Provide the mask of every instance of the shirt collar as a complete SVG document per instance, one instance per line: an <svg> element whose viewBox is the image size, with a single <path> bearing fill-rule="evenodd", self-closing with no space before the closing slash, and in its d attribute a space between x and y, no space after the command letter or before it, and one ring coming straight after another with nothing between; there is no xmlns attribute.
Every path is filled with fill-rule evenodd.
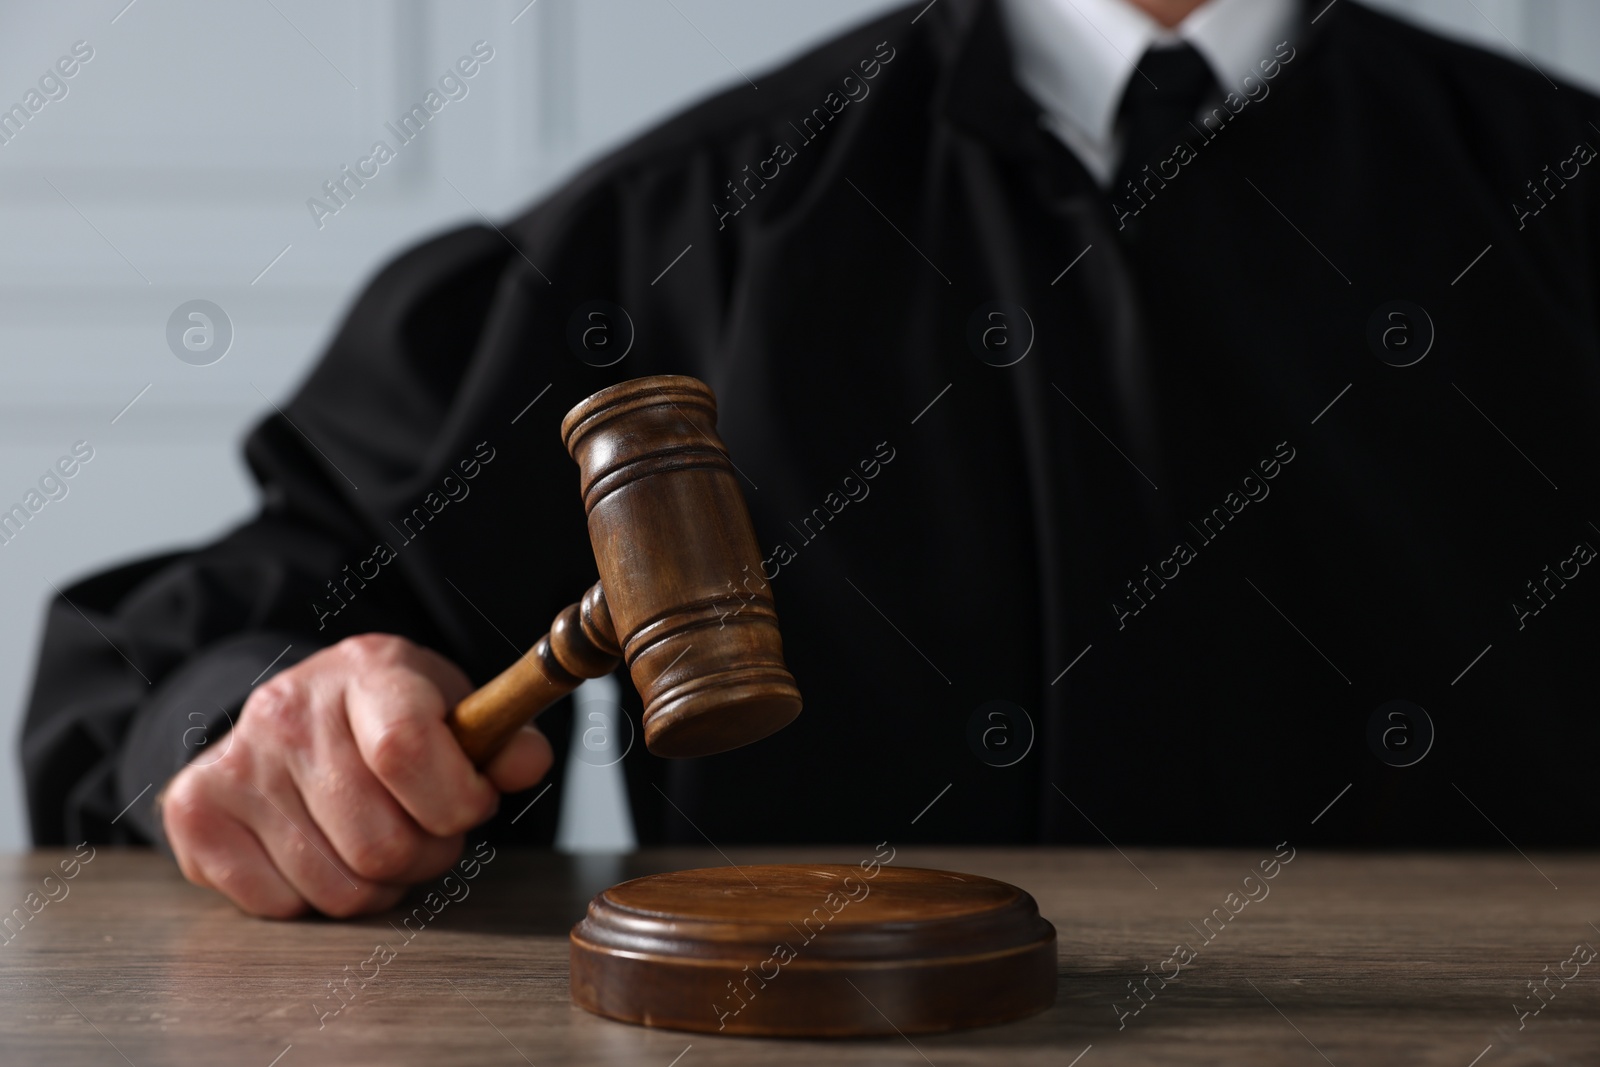
<svg viewBox="0 0 1600 1067"><path fill-rule="evenodd" d="M1295 0L1209 0L1171 31L1125 0L1002 0L1001 6L1014 60L1016 82L1043 107L1046 116L1096 171L1115 155L1115 124L1120 101L1137 62L1152 44L1189 42L1209 63L1225 91L1232 88L1263 59L1271 57L1274 45L1293 36L1300 4Z"/></svg>

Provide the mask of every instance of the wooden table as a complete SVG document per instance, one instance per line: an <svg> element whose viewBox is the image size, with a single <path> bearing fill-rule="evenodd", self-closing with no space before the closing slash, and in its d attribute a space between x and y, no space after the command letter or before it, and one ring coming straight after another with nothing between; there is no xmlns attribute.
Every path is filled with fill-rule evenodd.
<svg viewBox="0 0 1600 1067"><path fill-rule="evenodd" d="M1232 914L1227 894L1264 891L1244 878L1273 852L901 849L893 863L965 870L1013 882L1031 891L1060 934L1059 995L1055 1008L1017 1024L956 1034L848 1042L766 1041L642 1029L593 1017L568 1002L566 933L593 892L627 876L725 862L712 850L653 851L626 857L572 857L500 850L465 890L404 942L399 914L352 922L266 922L245 918L214 894L192 888L157 854L103 849L69 881L48 883L55 896L0 948L0 1064L10 1065L276 1065L621 1064L656 1067L734 1064L1079 1065L1141 1064L1318 1065L1408 1064L1450 1067L1600 1063L1600 960L1578 965L1574 946L1600 942L1600 860L1592 855L1371 855L1301 851L1267 883L1267 895ZM18 908L68 852L0 857L0 909ZM734 863L855 861L872 856L871 847L729 850ZM1195 955L1163 989L1156 979L1139 1015L1128 982L1179 966L1169 960L1180 942ZM377 973L341 1007L328 983ZM1552 975L1546 1007L1519 1020L1517 1011L1537 1007L1526 983ZM386 963L372 953L379 940L395 951Z"/></svg>

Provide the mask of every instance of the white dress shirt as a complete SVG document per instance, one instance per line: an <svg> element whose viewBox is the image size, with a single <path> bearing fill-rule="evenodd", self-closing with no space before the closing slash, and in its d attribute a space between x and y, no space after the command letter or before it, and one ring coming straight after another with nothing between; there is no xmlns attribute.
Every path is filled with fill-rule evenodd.
<svg viewBox="0 0 1600 1067"><path fill-rule="evenodd" d="M1167 29L1126 0L1001 0L1002 14L1013 53L1017 83L1043 108L1043 124L1069 147L1102 186L1110 184L1122 150L1116 117L1126 87L1143 53L1153 45L1189 42L1208 63L1224 91L1238 91L1243 76L1260 73L1259 62L1272 58L1277 44L1294 38L1298 23L1297 0L1207 0L1172 30Z"/></svg>

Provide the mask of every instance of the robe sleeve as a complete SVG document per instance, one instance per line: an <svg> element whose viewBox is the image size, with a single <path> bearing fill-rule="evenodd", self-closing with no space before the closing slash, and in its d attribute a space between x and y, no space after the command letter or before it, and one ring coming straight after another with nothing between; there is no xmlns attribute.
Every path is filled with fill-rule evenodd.
<svg viewBox="0 0 1600 1067"><path fill-rule="evenodd" d="M480 685L505 666L508 646L528 648L554 615L595 579L583 512L573 506L574 470L556 431L565 407L615 381L666 370L708 375L698 358L716 350L735 261L735 227L719 227L714 205L719 178L771 140L753 127L774 122L741 96L728 93L600 161L515 221L449 231L400 255L370 282L296 395L262 420L246 440L245 456L262 498L258 514L211 545L115 568L62 588L50 603L21 744L33 839L36 844L162 841L152 800L184 763L219 751L253 684L348 635L370 632L398 633L453 660ZM384 542L402 543L401 525L433 492L468 457L498 455L494 474L509 486L418 538L347 604L337 599L343 576ZM573 352L569 329L575 311L596 298L624 305L639 321L633 356L615 365ZM546 802L515 828L519 841L549 841L559 804ZM674 292L651 283L691 243L696 254L674 268ZM565 727L562 714L540 720L559 753Z"/></svg>
<svg viewBox="0 0 1600 1067"><path fill-rule="evenodd" d="M260 511L214 544L123 565L57 589L45 612L44 634L20 744L34 844L162 842L153 799L187 760L217 754L253 685L350 634L377 630L439 648L441 636L422 601L404 577L379 583L331 618L313 608L345 565L372 550L387 502L423 463L469 365L502 269L515 251L492 230L476 227L444 235L401 256L379 274L356 303L324 358L294 399L259 424L245 442L246 461L260 489Z"/></svg>

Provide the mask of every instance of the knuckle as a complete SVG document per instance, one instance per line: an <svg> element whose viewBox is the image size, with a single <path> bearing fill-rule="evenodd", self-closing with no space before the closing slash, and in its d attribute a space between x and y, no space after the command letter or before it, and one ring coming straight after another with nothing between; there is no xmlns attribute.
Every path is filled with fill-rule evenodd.
<svg viewBox="0 0 1600 1067"><path fill-rule="evenodd" d="M205 837L219 816L206 791L199 775L186 771L179 774L167 789L162 806L162 816L169 840L188 844Z"/></svg>
<svg viewBox="0 0 1600 1067"><path fill-rule="evenodd" d="M390 882L396 880L413 866L417 857L417 849L415 843L399 833L374 835L363 839L353 850L347 861L355 873L363 879L381 882Z"/></svg>
<svg viewBox="0 0 1600 1067"><path fill-rule="evenodd" d="M386 783L407 778L423 767L429 753L429 746L423 732L410 723L403 721L384 728L373 743L370 759L371 769Z"/></svg>
<svg viewBox="0 0 1600 1067"><path fill-rule="evenodd" d="M221 760L203 769L221 786L229 790L239 789L253 781L253 769L243 751L233 758Z"/></svg>
<svg viewBox="0 0 1600 1067"><path fill-rule="evenodd" d="M263 731L269 735L302 736L309 701L305 686L289 671L274 677L251 693L241 713L241 723L248 723L252 731Z"/></svg>
<svg viewBox="0 0 1600 1067"><path fill-rule="evenodd" d="M343 656L358 668L368 669L398 662L407 656L411 646L409 641L396 635L379 633L366 633L345 638L337 646Z"/></svg>

